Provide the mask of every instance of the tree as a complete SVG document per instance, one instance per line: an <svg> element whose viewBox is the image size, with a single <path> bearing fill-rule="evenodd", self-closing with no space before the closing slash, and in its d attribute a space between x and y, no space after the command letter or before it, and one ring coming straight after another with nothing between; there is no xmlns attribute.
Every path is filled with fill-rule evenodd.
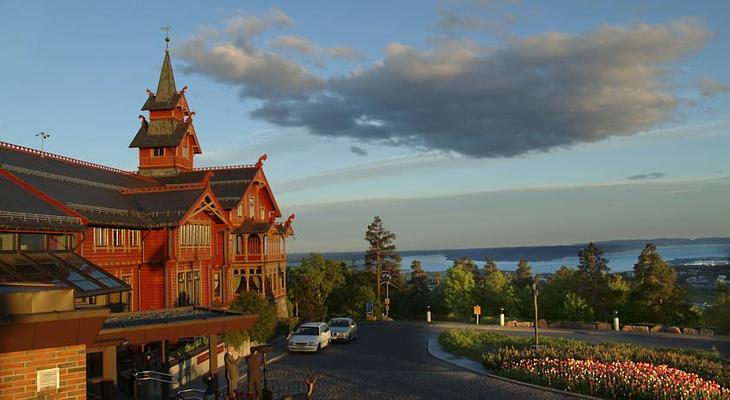
<svg viewBox="0 0 730 400"><path fill-rule="evenodd" d="M368 271L371 275L376 285L377 297L378 305L381 301L381 275L384 270L390 272L391 278L391 282L398 286L402 283L402 279L400 267L401 257L396 251L395 241L396 235L385 229L380 217L376 216L371 224L367 228L365 239L369 244L369 248L365 254L365 263Z"/></svg>
<svg viewBox="0 0 730 400"><path fill-rule="evenodd" d="M347 316L358 319L365 319L365 303L375 303L376 295L372 286L367 272L357 270L348 267L343 269L344 280L344 284L336 286L326 301L327 313L332 316Z"/></svg>
<svg viewBox="0 0 730 400"><path fill-rule="evenodd" d="M495 272L499 272L497 265L491 258L487 257L485 260L484 271L483 275L485 278L489 275Z"/></svg>
<svg viewBox="0 0 730 400"><path fill-rule="evenodd" d="M277 320L275 308L260 294L252 292L241 292L235 300L230 303L230 308L234 310L258 315L258 319L250 331L228 333L225 337L226 343L237 348L248 338L263 343L267 342L273 335L277 324Z"/></svg>
<svg viewBox="0 0 730 400"><path fill-rule="evenodd" d="M611 300L611 293L608 276L609 268L607 259L603 257L603 252L595 243L591 242L582 250L578 252L579 264L577 267L577 277L581 280L582 284L581 288L577 293L584 299L593 310L596 318L603 320L607 320L612 316L614 304Z"/></svg>
<svg viewBox="0 0 730 400"><path fill-rule="evenodd" d="M526 259L521 258L518 263L517 269L515 273L515 281L516 285L521 286L526 286L531 285L533 281L533 277L531 267Z"/></svg>
<svg viewBox="0 0 730 400"><path fill-rule="evenodd" d="M568 320L575 321L590 321L593 317L593 310L583 298L572 292L568 292L565 297L563 304L564 312Z"/></svg>
<svg viewBox="0 0 730 400"><path fill-rule="evenodd" d="M465 256L454 262L461 264L469 271L474 275L474 278L475 282L479 280L480 276L479 269L475 262L469 257Z"/></svg>
<svg viewBox="0 0 730 400"><path fill-rule="evenodd" d="M447 270L446 278L443 284L442 292L444 301L452 314L462 317L468 317L471 315L472 307L474 304L473 294L475 286L474 277L472 273L462 264L456 263Z"/></svg>
<svg viewBox="0 0 730 400"><path fill-rule="evenodd" d="M565 304L566 296L570 293L576 293L580 291L582 284L578 278L575 270L563 266L544 284L539 293L540 308L540 312L547 320L569 320L571 319L565 309Z"/></svg>
<svg viewBox="0 0 730 400"><path fill-rule="evenodd" d="M414 291L419 292L424 292L428 291L428 277L422 266L421 260L416 260L414 259L411 264L411 274L409 284Z"/></svg>
<svg viewBox="0 0 730 400"><path fill-rule="evenodd" d="M326 300L335 288L345 283L343 271L347 266L342 262L327 260L320 254L313 254L302 259L301 266L291 270L289 287L299 311L299 316L306 320L323 320L327 314Z"/></svg>
<svg viewBox="0 0 730 400"><path fill-rule="evenodd" d="M707 324L722 328L730 328L730 286L718 282L716 289L716 295L715 300L712 305L707 310L705 314L705 320Z"/></svg>
<svg viewBox="0 0 730 400"><path fill-rule="evenodd" d="M476 303L480 305L485 315L498 315L501 308L505 308L509 312L514 312L514 306L516 302L514 288L505 274L497 269L495 265L494 269L490 268L488 274L486 271L484 277L479 282L476 288L475 295Z"/></svg>
<svg viewBox="0 0 730 400"><path fill-rule="evenodd" d="M635 320L670 323L671 322L685 322L689 315L689 306L686 301L686 294L683 288L677 284L676 271L661 258L654 244L647 244L634 267L634 279L630 295L631 309Z"/></svg>

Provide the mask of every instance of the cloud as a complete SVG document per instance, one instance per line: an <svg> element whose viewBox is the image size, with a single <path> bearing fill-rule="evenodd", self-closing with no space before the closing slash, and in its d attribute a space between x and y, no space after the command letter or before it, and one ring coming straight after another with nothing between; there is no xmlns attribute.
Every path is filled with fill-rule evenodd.
<svg viewBox="0 0 730 400"><path fill-rule="evenodd" d="M626 179L629 180L639 181L640 180L655 180L663 178L666 176L666 173L656 172L652 173L642 174L639 174L627 177Z"/></svg>
<svg viewBox="0 0 730 400"><path fill-rule="evenodd" d="M632 135L663 122L676 109L678 102L674 95L661 90L668 72L667 64L702 47L709 34L705 26L684 20L662 25L640 25L632 27L605 26L587 35L571 35L555 32L509 40L503 46L487 53L476 53L468 43L456 41L441 42L434 50L424 51L399 43L388 44L383 61L342 76L328 79L325 90L311 92L305 99L266 101L251 116L281 126L306 127L312 134L334 137L350 137L360 141L454 152L475 157L509 157L531 152L600 141L612 136Z"/></svg>
<svg viewBox="0 0 730 400"><path fill-rule="evenodd" d="M367 59L366 55L349 47L343 46L323 47L315 46L304 38L294 35L283 35L275 38L270 41L270 45L281 50L297 52L306 55L319 57L323 56L335 59L339 59L355 61L362 61Z"/></svg>
<svg viewBox="0 0 730 400"><path fill-rule="evenodd" d="M367 154L368 154L366 150L360 147L352 145L349 149L350 149L350 152L356 155L361 156L367 156Z"/></svg>
<svg viewBox="0 0 730 400"><path fill-rule="evenodd" d="M701 48L710 34L705 26L693 20L682 20L656 25L641 24L629 27L605 26L587 34L573 35L556 32L504 39L499 47L487 48L466 40L455 39L432 41L432 48L424 50L393 41L385 47L383 59L339 76L319 77L286 55L257 47L253 38L267 30L292 25L291 19L279 10L257 17L237 17L216 35L202 31L185 42L176 54L187 63L186 71L206 75L239 88L241 97L262 100L250 116L283 127L298 127L320 136L349 138L366 143L403 146L480 157L506 157L600 141L613 136L628 136L657 126L669 118L679 105L678 99L665 88L669 64ZM347 47L319 47L297 36L289 35L275 38L271 44L304 54L327 54L331 57L349 57Z"/></svg>
<svg viewBox="0 0 730 400"><path fill-rule="evenodd" d="M730 84L724 83L710 78L702 77L697 80L697 85L700 91L701 95L706 96L713 96L725 93L730 92Z"/></svg>
<svg viewBox="0 0 730 400"><path fill-rule="evenodd" d="M250 97L268 100L300 97L311 91L322 88L324 82L293 60L276 53L261 50L250 40L270 29L285 27L292 24L291 19L281 11L274 9L261 16L235 16L229 20L225 29L221 31L202 30L185 41L181 47L175 49L175 55L187 63L183 71L189 73L197 73L211 77L220 82L240 86L240 97Z"/></svg>
<svg viewBox="0 0 730 400"><path fill-rule="evenodd" d="M438 15L437 26L439 30L453 34L461 32L484 32L499 36L505 35L516 21L515 15L508 15L498 18L486 18L476 14L470 13L459 14L449 9L443 9L438 11Z"/></svg>

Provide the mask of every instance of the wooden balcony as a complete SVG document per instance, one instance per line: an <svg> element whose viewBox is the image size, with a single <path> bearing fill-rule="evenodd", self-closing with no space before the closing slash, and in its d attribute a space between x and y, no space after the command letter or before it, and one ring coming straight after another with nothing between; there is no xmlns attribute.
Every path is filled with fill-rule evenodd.
<svg viewBox="0 0 730 400"><path fill-rule="evenodd" d="M233 262L240 262L244 263L251 262L259 262L282 261L286 261L286 254L235 254L233 257Z"/></svg>

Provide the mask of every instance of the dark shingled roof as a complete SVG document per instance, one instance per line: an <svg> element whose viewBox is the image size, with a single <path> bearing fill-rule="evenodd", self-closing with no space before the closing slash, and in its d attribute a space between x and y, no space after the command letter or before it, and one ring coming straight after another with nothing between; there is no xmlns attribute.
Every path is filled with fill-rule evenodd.
<svg viewBox="0 0 730 400"><path fill-rule="evenodd" d="M255 234L266 233L271 229L273 224L267 221L263 222L257 222L249 220L245 220L241 225L233 230L233 233L238 234L251 233Z"/></svg>
<svg viewBox="0 0 730 400"><path fill-rule="evenodd" d="M258 170L255 166L241 166L239 167L230 167L217 169L213 168L180 173L178 176L157 178L157 181L164 185L173 184L180 184L201 182L208 172L214 172L210 181L211 187L215 195L224 209L229 210L235 207L240 200L249 184L256 174Z"/></svg>
<svg viewBox="0 0 730 400"><path fill-rule="evenodd" d="M0 166L14 174L14 170L21 169L27 169L65 176L82 180L93 181L122 187L133 188L156 186L155 182L135 174L82 161L47 153L42 158L38 151L4 143L0 143Z"/></svg>
<svg viewBox="0 0 730 400"><path fill-rule="evenodd" d="M128 147L132 148L172 147L178 146L187 132L192 120L190 119L185 122L180 122L174 118L168 119L156 119L149 122L149 124L142 124L136 135Z"/></svg>
<svg viewBox="0 0 730 400"><path fill-rule="evenodd" d="M174 108L177 104L181 96L177 91L175 83L174 75L170 59L169 51L166 50L160 74L157 90L154 96L150 96L141 109L146 111L155 110L164 110Z"/></svg>
<svg viewBox="0 0 730 400"><path fill-rule="evenodd" d="M129 194L128 196L142 208L151 217L159 224L164 225L176 224L185 213L193 206L195 201L200 197L206 189L198 188L193 189L177 190L154 192L145 192Z"/></svg>
<svg viewBox="0 0 730 400"><path fill-rule="evenodd" d="M5 177L0 175L0 228L9 229L16 229L20 228L27 229L72 230L82 230L83 226L78 218L69 216L69 215L12 182Z"/></svg>

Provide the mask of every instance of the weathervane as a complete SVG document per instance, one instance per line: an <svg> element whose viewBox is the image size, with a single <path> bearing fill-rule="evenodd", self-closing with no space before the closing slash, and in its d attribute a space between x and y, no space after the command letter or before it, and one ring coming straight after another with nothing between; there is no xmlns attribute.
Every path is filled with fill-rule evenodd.
<svg viewBox="0 0 730 400"><path fill-rule="evenodd" d="M160 28L164 33L165 31L166 52L169 48L169 44L170 40L169 33L171 29L172 28L168 25L165 26Z"/></svg>
<svg viewBox="0 0 730 400"><path fill-rule="evenodd" d="M51 135L44 132L39 132L41 133L37 133L35 136L40 138L41 142L41 146L40 150L42 159L44 156L44 143L46 138L47 140L50 136Z"/></svg>

